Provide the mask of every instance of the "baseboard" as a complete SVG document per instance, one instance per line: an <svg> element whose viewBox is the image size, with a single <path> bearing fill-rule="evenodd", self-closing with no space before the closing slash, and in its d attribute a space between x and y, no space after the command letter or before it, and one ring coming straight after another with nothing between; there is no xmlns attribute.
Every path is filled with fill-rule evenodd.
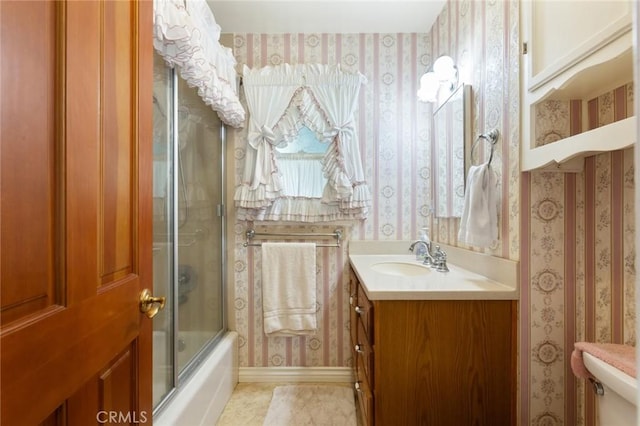
<svg viewBox="0 0 640 426"><path fill-rule="evenodd" d="M303 382L312 383L325 383L329 382L334 383L353 382L353 375L352 368L348 367L239 367L239 382L266 383L299 383Z"/></svg>

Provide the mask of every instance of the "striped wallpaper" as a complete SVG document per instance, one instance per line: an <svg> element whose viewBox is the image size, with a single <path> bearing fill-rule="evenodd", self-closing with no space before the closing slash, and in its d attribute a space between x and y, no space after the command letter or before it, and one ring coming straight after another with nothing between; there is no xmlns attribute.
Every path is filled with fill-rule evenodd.
<svg viewBox="0 0 640 426"><path fill-rule="evenodd" d="M519 172L519 1L448 1L433 27L420 34L234 34L234 51L239 64L257 67L269 64L305 62L340 63L346 69L357 69L369 79L361 94L357 117L363 168L373 196L372 212L366 221L347 225L346 241L412 239L421 226L430 226L433 239L456 246L458 219L434 219L431 213L431 151L430 106L414 100L419 77L441 53L451 55L459 66L462 80L472 86L473 136L497 128L501 135L494 163L501 182L500 240L485 253L521 261L521 292L519 333L520 405L519 423L523 425L594 425L593 397L571 373L568 356L575 340L613 341L635 344L634 190L632 149L587 158L583 173ZM348 341L347 253L345 248L318 248L317 266L319 331L315 336L267 338L262 331L260 248L243 248L245 229L253 224L235 221L233 249L234 271L232 326L240 335L240 366L350 366L351 359ZM548 143L582 130L582 106L577 101L544 105L537 111L536 144ZM631 114L632 85L628 85L591 100L585 109L589 129ZM228 132L235 156L235 175L238 180L243 162L246 130Z"/></svg>
<svg viewBox="0 0 640 426"><path fill-rule="evenodd" d="M459 66L462 81L472 86L473 135L497 128L502 135L494 162L500 175L504 202L500 220L502 237L486 252L517 260L519 223L518 192L509 188L518 188L518 47L517 34L518 2L453 2L446 5L431 32L404 34L234 34L234 53L239 66L260 67L271 64L305 62L340 63L344 69L359 70L369 81L361 90L357 119L364 173L372 193L372 208L368 220L347 225L346 245L350 239L391 240L416 238L419 228L430 226L433 239L454 245L458 219L433 219L431 202L431 105L417 102L416 94L420 77L431 65L434 59L443 54L451 55ZM243 248L244 232L250 224L236 220L234 254L235 261L234 310L231 321L240 334L240 366L347 366L352 362L348 342L347 280L348 262L346 249L318 249L318 296L319 330L315 336L267 338L262 331L260 248ZM228 133L235 150L236 181L240 179L247 130L233 131Z"/></svg>
<svg viewBox="0 0 640 426"><path fill-rule="evenodd" d="M348 266L347 247L349 239L411 239L430 219L429 115L431 107L416 101L419 78L430 61L430 38L424 34L235 34L234 51L239 64L257 67L273 64L306 62L339 63L345 70L359 70L368 80L361 90L357 116L357 122L364 173L372 193L372 209L367 221L343 224L346 230L343 248L322 248L317 250L317 271L318 331L315 336L267 338L262 331L261 257L259 248L243 247L245 229L253 224L235 221L235 269L234 322L240 336L240 366L254 367L285 366L351 366L348 327ZM229 132L235 148L236 181L240 179L246 143L246 130ZM301 226L285 228L307 231L311 228L331 232L335 226Z"/></svg>
<svg viewBox="0 0 640 426"><path fill-rule="evenodd" d="M635 345L635 250L633 149L586 157L584 171L578 174L535 171L522 174L522 210L531 212L523 217L521 322L521 424L538 424L595 425L595 402L593 392L585 390L584 381L575 379L570 367L570 355L575 341L613 342ZM581 106L579 101L562 102L548 101L538 107L536 133L538 144L581 132ZM627 84L587 102L587 128L592 129L632 115L633 85Z"/></svg>

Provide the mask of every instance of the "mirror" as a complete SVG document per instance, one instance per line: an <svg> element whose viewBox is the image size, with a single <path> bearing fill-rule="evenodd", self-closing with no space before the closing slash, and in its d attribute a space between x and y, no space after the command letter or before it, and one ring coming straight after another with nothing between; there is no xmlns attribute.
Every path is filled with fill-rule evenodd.
<svg viewBox="0 0 640 426"><path fill-rule="evenodd" d="M435 216L443 218L461 217L463 211L466 171L466 167L469 163L465 146L469 146L471 116L470 115L470 100L471 86L462 84L456 88L448 99L433 112L434 138L433 163Z"/></svg>

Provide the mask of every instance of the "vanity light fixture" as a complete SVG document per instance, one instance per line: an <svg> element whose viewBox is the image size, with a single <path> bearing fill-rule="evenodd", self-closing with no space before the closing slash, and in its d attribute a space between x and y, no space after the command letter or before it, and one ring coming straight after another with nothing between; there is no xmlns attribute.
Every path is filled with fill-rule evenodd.
<svg viewBox="0 0 640 426"><path fill-rule="evenodd" d="M418 99L423 102L438 102L440 90L444 86L449 94L457 87L458 81L458 70L452 58L448 56L439 56L433 64L433 70L426 73L420 78L420 87L417 93Z"/></svg>

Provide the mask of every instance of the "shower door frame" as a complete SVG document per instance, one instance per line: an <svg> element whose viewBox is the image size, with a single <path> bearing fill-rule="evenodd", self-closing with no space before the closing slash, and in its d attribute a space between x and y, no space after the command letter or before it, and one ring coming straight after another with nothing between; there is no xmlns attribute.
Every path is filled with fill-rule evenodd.
<svg viewBox="0 0 640 426"><path fill-rule="evenodd" d="M180 224L179 215L179 173L178 173L180 149L179 140L179 116L178 79L180 78L176 69L167 66L169 75L168 80L171 85L171 122L172 166L173 170L171 184L172 189L171 206L172 221L171 226L173 237L171 255L172 280L171 291L171 323L172 358L171 362L173 386L153 410L153 418L164 410L177 395L185 382L194 374L203 361L221 339L228 329L226 302L227 296L227 287L226 220L226 171L225 162L226 140L227 134L224 122L220 122L220 202L216 207L216 214L220 219L221 238L220 245L221 254L220 258L221 300L221 328L193 357L185 366L182 371L179 371L178 360L178 347L177 343L179 331L178 311L179 307L178 287L179 279L179 228Z"/></svg>

